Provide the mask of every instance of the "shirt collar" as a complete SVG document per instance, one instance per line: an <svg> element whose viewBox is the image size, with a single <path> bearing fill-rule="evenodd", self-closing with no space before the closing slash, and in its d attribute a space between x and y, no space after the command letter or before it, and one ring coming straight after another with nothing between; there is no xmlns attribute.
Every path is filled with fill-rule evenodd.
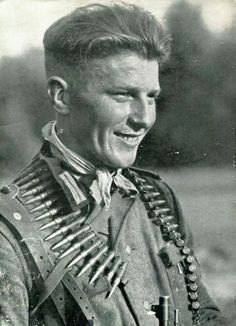
<svg viewBox="0 0 236 326"><path fill-rule="evenodd" d="M50 142L53 155L63 162L67 164L76 174L89 175L94 175L97 181L99 190L102 198L107 208L110 206L111 198L111 185L113 181L117 187L122 189L126 192L138 193L138 191L134 184L122 175L122 169L119 169L112 173L106 168L101 168L97 169L93 164L71 150L64 145L61 141L57 135L56 130L56 121L51 121L43 128L42 133L43 137L46 141Z"/></svg>

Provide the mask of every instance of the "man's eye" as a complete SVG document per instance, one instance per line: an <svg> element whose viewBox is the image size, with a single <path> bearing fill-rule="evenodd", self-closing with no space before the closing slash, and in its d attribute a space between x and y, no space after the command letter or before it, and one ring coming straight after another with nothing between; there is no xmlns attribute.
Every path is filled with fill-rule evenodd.
<svg viewBox="0 0 236 326"><path fill-rule="evenodd" d="M156 94L152 93L154 94L149 94L148 97L148 101L149 105L153 105L151 106L155 105L155 107L157 107L158 97L159 97L158 94Z"/></svg>
<svg viewBox="0 0 236 326"><path fill-rule="evenodd" d="M120 101L125 101L130 99L131 97L131 95L127 92L114 92L116 93L112 93L112 97L117 100Z"/></svg>
<svg viewBox="0 0 236 326"><path fill-rule="evenodd" d="M159 94L154 93L150 93L149 95L148 93L148 98L152 99L157 100L159 96Z"/></svg>

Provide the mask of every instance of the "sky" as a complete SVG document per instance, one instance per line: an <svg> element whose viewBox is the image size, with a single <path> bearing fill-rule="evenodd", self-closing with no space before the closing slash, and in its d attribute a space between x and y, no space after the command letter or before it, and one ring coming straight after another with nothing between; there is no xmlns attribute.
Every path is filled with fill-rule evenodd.
<svg viewBox="0 0 236 326"><path fill-rule="evenodd" d="M42 47L42 41L43 35L48 26L57 19L70 12L77 7L96 2L109 4L110 0L21 0L0 0L0 58L4 56L17 56L22 54L31 47ZM200 6L203 18L209 29L216 33L222 32L226 28L230 26L236 11L236 0L186 0L189 2ZM147 8L160 18L164 16L166 11L170 5L179 0L126 0L126 2L132 2L136 4Z"/></svg>

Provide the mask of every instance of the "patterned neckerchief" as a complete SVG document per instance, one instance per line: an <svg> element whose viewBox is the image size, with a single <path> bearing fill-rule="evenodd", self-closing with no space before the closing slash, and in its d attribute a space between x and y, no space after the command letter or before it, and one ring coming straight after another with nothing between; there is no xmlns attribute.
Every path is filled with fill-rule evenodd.
<svg viewBox="0 0 236 326"><path fill-rule="evenodd" d="M51 121L43 128L42 133L43 137L46 141L50 142L53 154L61 161L67 164L75 173L75 178L77 178L81 175L93 175L97 182L97 186L100 192L100 197L103 200L106 208L109 208L111 200L111 186L113 181L117 187L129 192L138 193L138 191L134 184L122 175L122 169L118 169L114 172L110 172L106 167L97 169L93 164L71 150L64 145L60 140L56 132L56 121ZM99 196L95 195L95 199L97 202L102 201L98 198Z"/></svg>

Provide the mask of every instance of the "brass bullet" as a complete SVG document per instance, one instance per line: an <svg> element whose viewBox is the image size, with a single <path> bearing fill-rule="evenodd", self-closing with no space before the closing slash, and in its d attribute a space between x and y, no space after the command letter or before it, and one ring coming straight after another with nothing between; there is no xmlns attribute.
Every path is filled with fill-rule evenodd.
<svg viewBox="0 0 236 326"><path fill-rule="evenodd" d="M24 184L20 185L20 189L21 191L23 190L27 190L27 189L37 185L41 182L41 179L38 177L36 177L34 178L28 182L26 183L22 183Z"/></svg>
<svg viewBox="0 0 236 326"><path fill-rule="evenodd" d="M52 194L55 193L55 189L50 189L47 191L43 192L40 194L30 199L25 202L26 205L32 204L36 202L40 201L48 197Z"/></svg>
<svg viewBox="0 0 236 326"><path fill-rule="evenodd" d="M40 168L40 165L42 168L44 164L45 166L45 163L39 160L34 161L36 162L33 161L29 166L25 168L15 180L15 183L17 183L21 180L26 176L31 173L32 173L36 170Z"/></svg>
<svg viewBox="0 0 236 326"><path fill-rule="evenodd" d="M189 272L194 273L197 269L196 265L194 264L190 264L188 267Z"/></svg>
<svg viewBox="0 0 236 326"><path fill-rule="evenodd" d="M29 173L28 173L17 182L17 185L20 186L25 183L30 182L28 181L32 180L38 176L38 171L36 170L37 171L33 171Z"/></svg>
<svg viewBox="0 0 236 326"><path fill-rule="evenodd" d="M186 261L191 264L192 263L194 262L195 258L194 256L190 255L189 254L186 258Z"/></svg>
<svg viewBox="0 0 236 326"><path fill-rule="evenodd" d="M179 239L175 240L175 242L176 246L181 247L179 248L184 247L185 243L186 242L182 239Z"/></svg>
<svg viewBox="0 0 236 326"><path fill-rule="evenodd" d="M129 172L130 176L133 176L135 178L140 176L136 173L136 172L129 169L127 171Z"/></svg>
<svg viewBox="0 0 236 326"><path fill-rule="evenodd" d="M191 282L195 282L197 279L197 275L193 273L194 274L187 274L187 276L186 276L189 281Z"/></svg>
<svg viewBox="0 0 236 326"><path fill-rule="evenodd" d="M136 177L138 176L134 177L135 181L138 185L140 185L146 182L146 180L140 177Z"/></svg>
<svg viewBox="0 0 236 326"><path fill-rule="evenodd" d="M97 240L86 249L85 249L69 263L67 267L70 268L82 259L84 258L91 252L95 249L101 244L101 240L99 239L98 239Z"/></svg>
<svg viewBox="0 0 236 326"><path fill-rule="evenodd" d="M169 224L171 225L167 225L163 226L163 233L167 233L171 231L175 230L179 227L178 224Z"/></svg>
<svg viewBox="0 0 236 326"><path fill-rule="evenodd" d="M43 230L47 228L51 227L55 225L59 225L68 219L73 218L80 215L81 211L82 210L78 210L78 211L62 216L58 217L51 221L40 227L39 230ZM85 217L81 217L79 220L80 225L81 224L85 221Z"/></svg>
<svg viewBox="0 0 236 326"><path fill-rule="evenodd" d="M52 249L53 250L57 249L62 246L72 241L77 237L90 230L90 225L86 224L85 225L74 232L70 234L65 237L60 241L53 246Z"/></svg>
<svg viewBox="0 0 236 326"><path fill-rule="evenodd" d="M60 206L53 208L49 209L49 211L38 216L34 219L34 221L38 221L46 218L55 216L55 215L64 207L60 205Z"/></svg>
<svg viewBox="0 0 236 326"><path fill-rule="evenodd" d="M120 267L118 271L112 286L112 288L108 296L108 298L110 298L121 281L123 276L124 276L127 266L127 262L123 262Z"/></svg>
<svg viewBox="0 0 236 326"><path fill-rule="evenodd" d="M151 190L155 188L153 186L148 184L143 184L145 185L142 185L139 187L142 192L146 192Z"/></svg>
<svg viewBox="0 0 236 326"><path fill-rule="evenodd" d="M197 291L198 287L199 286L195 283L192 283L188 285L189 290L193 291L193 292Z"/></svg>
<svg viewBox="0 0 236 326"><path fill-rule="evenodd" d="M120 264L121 264L122 261L120 257L119 256L115 257L115 259L113 265L112 265L110 270L108 274L107 273L107 278L109 282L111 281L114 275L118 269Z"/></svg>
<svg viewBox="0 0 236 326"><path fill-rule="evenodd" d="M174 230L172 230L169 234L169 238L172 240L176 240L180 238L181 238L181 234L177 232Z"/></svg>
<svg viewBox="0 0 236 326"><path fill-rule="evenodd" d="M164 200L153 200L155 201L151 201L147 203L148 208L151 209L156 208L157 206L165 204L167 202Z"/></svg>
<svg viewBox="0 0 236 326"><path fill-rule="evenodd" d="M48 172L43 174L39 176L41 177L36 177L29 181L29 182L21 184L20 187L21 192L22 190L26 190L37 185L47 178L49 177L50 173Z"/></svg>
<svg viewBox="0 0 236 326"><path fill-rule="evenodd" d="M200 303L197 301L193 302L191 305L192 309L197 310L199 310L200 306Z"/></svg>
<svg viewBox="0 0 236 326"><path fill-rule="evenodd" d="M112 249L112 251L110 251L105 259L98 268L93 276L89 282L89 284L92 284L101 274L109 264L114 257L115 257L115 253Z"/></svg>
<svg viewBox="0 0 236 326"><path fill-rule="evenodd" d="M186 247L182 248L182 253L186 255L190 254L191 253L191 249L189 247Z"/></svg>
<svg viewBox="0 0 236 326"><path fill-rule="evenodd" d="M67 225L61 227L57 230L52 233L45 238L44 240L47 241L56 237L62 234L68 233L67 232L69 229L79 224L81 224L81 221L78 219L73 221ZM83 217L82 219L84 219Z"/></svg>
<svg viewBox="0 0 236 326"><path fill-rule="evenodd" d="M160 218L156 220L157 224L160 226L165 225L163 224L168 223L175 217L171 215L168 216L166 216L160 217Z"/></svg>
<svg viewBox="0 0 236 326"><path fill-rule="evenodd" d="M168 208L156 208L156 209L152 211L149 213L151 217L155 217L154 218L159 216L168 212L170 212L170 209Z"/></svg>
<svg viewBox="0 0 236 326"><path fill-rule="evenodd" d="M58 198L53 198L50 200L48 200L38 206L35 207L28 212L32 213L37 212L42 210L46 208L50 208L52 205L57 199Z"/></svg>
<svg viewBox="0 0 236 326"><path fill-rule="evenodd" d="M82 246L83 244L92 239L95 237L95 233L93 232L86 234L83 238L75 243L62 253L59 257L59 259L61 259L65 257Z"/></svg>
<svg viewBox="0 0 236 326"><path fill-rule="evenodd" d="M148 192L150 193L146 193L142 195L144 199L144 200L148 200L153 199L159 196L160 196L160 192Z"/></svg>
<svg viewBox="0 0 236 326"><path fill-rule="evenodd" d="M51 181L50 181L39 185L32 189L27 191L20 195L21 198L22 196L22 198L30 196L39 194L39 193L47 188L51 183Z"/></svg>
<svg viewBox="0 0 236 326"><path fill-rule="evenodd" d="M189 295L190 299L193 301L197 300L198 298L198 293L196 292L190 292Z"/></svg>
<svg viewBox="0 0 236 326"><path fill-rule="evenodd" d="M109 246L105 245L99 249L97 253L98 254L96 254L91 258L89 260L83 267L77 276L78 277L79 277L84 273L98 261L101 256L107 252L109 248L107 247Z"/></svg>

